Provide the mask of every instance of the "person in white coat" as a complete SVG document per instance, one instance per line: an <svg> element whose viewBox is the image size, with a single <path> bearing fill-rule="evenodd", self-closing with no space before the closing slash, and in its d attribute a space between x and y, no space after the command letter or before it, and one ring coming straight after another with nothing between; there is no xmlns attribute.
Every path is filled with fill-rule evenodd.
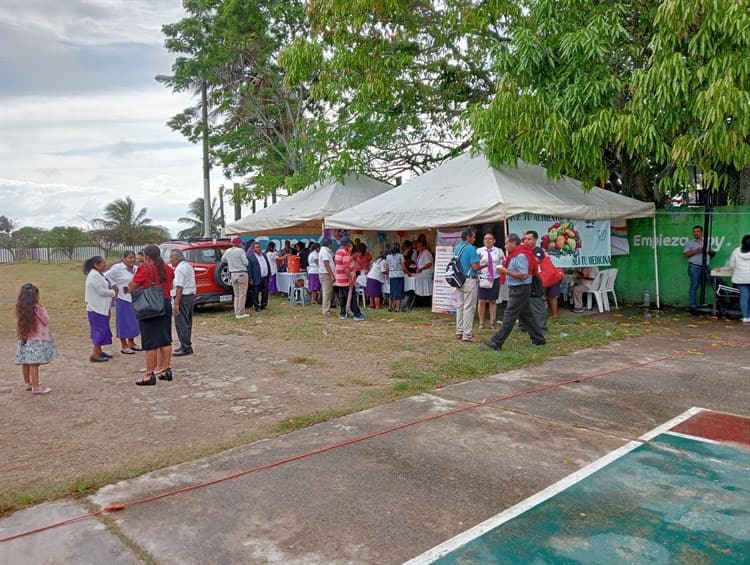
<svg viewBox="0 0 750 565"><path fill-rule="evenodd" d="M741 246L733 250L729 260L724 267L732 269L732 283L737 286L740 292L740 306L743 323L750 323L750 234L747 234L742 237Z"/></svg>

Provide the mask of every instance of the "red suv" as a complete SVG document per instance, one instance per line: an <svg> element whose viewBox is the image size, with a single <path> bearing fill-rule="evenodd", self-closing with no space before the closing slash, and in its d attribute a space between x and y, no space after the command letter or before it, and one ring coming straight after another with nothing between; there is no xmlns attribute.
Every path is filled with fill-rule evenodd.
<svg viewBox="0 0 750 565"><path fill-rule="evenodd" d="M175 249L182 251L186 259L194 269L197 289L195 300L195 305L218 303L232 303L233 297L230 275L227 269L227 264L221 262L223 252L232 246L229 239L216 239L196 238L185 241L171 241L160 244L159 246L163 260L168 264L171 251Z"/></svg>

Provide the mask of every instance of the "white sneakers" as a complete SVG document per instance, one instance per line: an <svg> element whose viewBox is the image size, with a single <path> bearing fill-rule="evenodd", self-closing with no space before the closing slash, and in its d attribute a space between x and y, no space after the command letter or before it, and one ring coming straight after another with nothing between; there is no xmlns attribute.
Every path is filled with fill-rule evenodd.
<svg viewBox="0 0 750 565"><path fill-rule="evenodd" d="M238 319L248 318L250 314L244 313L240 315L236 315L235 318Z"/></svg>

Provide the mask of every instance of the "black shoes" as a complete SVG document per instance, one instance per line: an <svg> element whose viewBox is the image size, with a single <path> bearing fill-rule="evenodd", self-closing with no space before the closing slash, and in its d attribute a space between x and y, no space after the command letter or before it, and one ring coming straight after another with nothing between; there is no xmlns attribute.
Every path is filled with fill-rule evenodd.
<svg viewBox="0 0 750 565"><path fill-rule="evenodd" d="M192 348L181 348L173 352L173 356L179 357L180 356L192 355L194 352Z"/></svg>
<svg viewBox="0 0 750 565"><path fill-rule="evenodd" d="M94 356L90 356L90 361L96 363L106 362L110 360L111 356L101 353L101 354Z"/></svg>
<svg viewBox="0 0 750 565"><path fill-rule="evenodd" d="M148 378L142 378L136 381L135 384L139 386L151 386L156 385L156 378L155 374L152 372L148 374Z"/></svg>
<svg viewBox="0 0 750 565"><path fill-rule="evenodd" d="M502 347L498 345L494 342L490 340L486 340L482 343L486 346L496 351L500 351Z"/></svg>
<svg viewBox="0 0 750 565"><path fill-rule="evenodd" d="M166 370L158 374L157 378L160 380L168 381L172 381L173 379L173 373L171 368L167 368Z"/></svg>
<svg viewBox="0 0 750 565"><path fill-rule="evenodd" d="M546 345L547 342L545 341L541 341L533 342L532 340L532 345L537 346L541 346Z"/></svg>

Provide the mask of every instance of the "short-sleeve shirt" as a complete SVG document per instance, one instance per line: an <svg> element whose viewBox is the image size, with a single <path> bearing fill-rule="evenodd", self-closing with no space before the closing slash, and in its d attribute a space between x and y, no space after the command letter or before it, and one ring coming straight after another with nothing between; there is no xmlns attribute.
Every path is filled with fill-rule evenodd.
<svg viewBox="0 0 750 565"><path fill-rule="evenodd" d="M171 295L176 296L176 287L179 286L183 288L183 295L194 295L197 290L195 278L195 273L193 267L188 262L183 260L174 268L174 278Z"/></svg>
<svg viewBox="0 0 750 565"><path fill-rule="evenodd" d="M467 242L463 241L456 245L454 252L455 256L460 256L459 263L462 271L466 276L477 277L477 272L470 266L474 263L479 263L479 256L476 248Z"/></svg>
<svg viewBox="0 0 750 565"><path fill-rule="evenodd" d="M520 273L529 273L529 259L522 253L520 253L511 259L507 267L508 270ZM509 287L514 286L528 285L532 283L532 277L530 276L525 279L519 279L509 275L506 278L506 283Z"/></svg>
<svg viewBox="0 0 750 565"><path fill-rule="evenodd" d="M308 274L319 274L319 255L318 251L312 251L308 257L308 265L307 270Z"/></svg>
<svg viewBox="0 0 750 565"><path fill-rule="evenodd" d="M132 281L139 285L139 288L147 288L156 284L162 284L165 298L170 298L170 292L172 287L172 283L174 279L174 273L172 269L165 264L164 268L166 276L166 280L160 279L157 266L145 263L137 269Z"/></svg>
<svg viewBox="0 0 750 565"><path fill-rule="evenodd" d="M685 253L698 249L702 250L703 246L703 240L690 239L686 244L683 251ZM693 265L702 266L703 260L703 252L697 253L688 257L688 262Z"/></svg>
<svg viewBox="0 0 750 565"><path fill-rule="evenodd" d="M341 246L336 252L334 257L335 269L335 279L334 286L345 287L350 286L351 278L350 276L351 272L351 263L352 265L351 255L347 249ZM348 276L346 269L349 269L349 274Z"/></svg>
<svg viewBox="0 0 750 565"><path fill-rule="evenodd" d="M389 272L388 274L389 278L403 278L404 274L402 268L402 264L405 260L403 255L399 253L387 255L386 260L388 267Z"/></svg>
<svg viewBox="0 0 750 565"><path fill-rule="evenodd" d="M327 275L328 273L325 265L325 261L329 261L331 267L334 268L333 261L333 257L329 248L324 246L321 246L319 253L318 263L319 267L319 274Z"/></svg>

